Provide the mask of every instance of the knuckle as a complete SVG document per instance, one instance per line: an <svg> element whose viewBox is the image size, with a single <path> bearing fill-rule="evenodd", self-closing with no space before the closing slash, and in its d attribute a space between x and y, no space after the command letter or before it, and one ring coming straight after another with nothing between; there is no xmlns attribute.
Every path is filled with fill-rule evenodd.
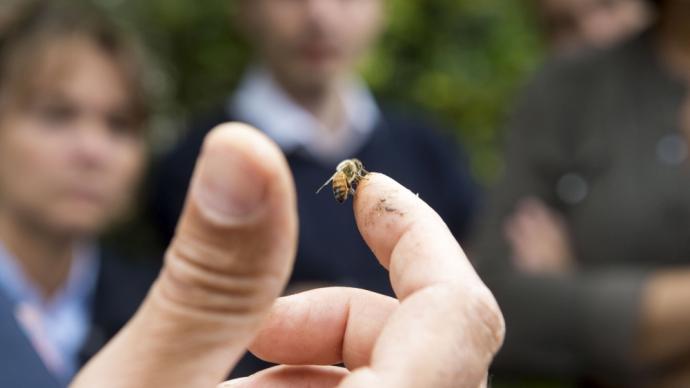
<svg viewBox="0 0 690 388"><path fill-rule="evenodd" d="M471 302L472 310L472 314L475 318L478 333L481 337L481 341L486 347L492 356L496 354L502 345L505 337L505 322L500 309L495 299L489 290L485 288L475 297L473 304Z"/></svg>
<svg viewBox="0 0 690 388"><path fill-rule="evenodd" d="M204 249L178 241L172 245L166 254L165 265L161 276L162 290L165 298L176 304L184 307L211 313L238 315L254 314L266 309L280 292L281 282L274 274L257 272L249 274L242 270L236 271L229 267L222 268L208 264L217 260L236 260L236 258L229 258L227 253L217 252L210 248ZM199 254L213 257L206 256L203 261L199 258Z"/></svg>

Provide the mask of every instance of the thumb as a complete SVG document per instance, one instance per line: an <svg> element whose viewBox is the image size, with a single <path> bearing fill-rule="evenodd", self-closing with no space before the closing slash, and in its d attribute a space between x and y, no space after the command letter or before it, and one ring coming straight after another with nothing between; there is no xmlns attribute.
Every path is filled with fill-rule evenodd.
<svg viewBox="0 0 690 388"><path fill-rule="evenodd" d="M119 334L82 370L73 383L73 387L211 387L223 380L245 350L276 297L282 292L290 272L296 249L297 227L295 192L288 166L280 150L261 133L246 125L234 123L220 126L207 136L193 176L186 204L174 239L166 253L164 268L137 314Z"/></svg>

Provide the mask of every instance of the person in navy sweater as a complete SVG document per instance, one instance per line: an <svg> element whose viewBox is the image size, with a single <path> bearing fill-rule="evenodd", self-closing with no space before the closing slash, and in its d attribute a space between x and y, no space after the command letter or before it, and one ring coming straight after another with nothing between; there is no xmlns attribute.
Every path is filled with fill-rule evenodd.
<svg viewBox="0 0 690 388"><path fill-rule="evenodd" d="M167 241L171 238L185 198L187 186L204 137L215 125L228 121L247 122L259 128L278 144L286 155L296 183L300 224L300 233L297 259L288 292L324 285L349 285L392 295L387 272L377 263L354 227L352 214L335 201L330 190L314 193L334 172L337 163L346 158L359 158L368 170L383 172L396 178L436 209L459 240L467 235L478 200L478 192L463 153L450 136L414 109L390 107L376 100L354 69L358 61L375 41L382 29L385 2L381 0L363 1L294 1L244 0L238 2L237 22L254 49L256 60L247 70L237 89L219 109L194 126L176 147L159 161L153 177L152 204L154 219Z"/></svg>

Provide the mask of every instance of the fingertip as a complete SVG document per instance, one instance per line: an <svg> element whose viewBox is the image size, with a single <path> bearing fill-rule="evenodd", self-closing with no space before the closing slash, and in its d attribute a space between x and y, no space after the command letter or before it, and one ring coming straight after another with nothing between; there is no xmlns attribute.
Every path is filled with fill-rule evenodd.
<svg viewBox="0 0 690 388"><path fill-rule="evenodd" d="M420 214L424 217L436 214L418 196L388 176L378 173L369 173L359 184L354 202L354 211L357 225L364 239L382 264L388 268L391 253L401 236L414 221L420 221Z"/></svg>
<svg viewBox="0 0 690 388"><path fill-rule="evenodd" d="M230 224L249 217L257 212L278 184L280 190L291 192L289 182L290 175L289 168L281 151L268 137L255 128L243 123L226 123L213 128L206 137L200 154L190 192L193 201L207 220L220 224Z"/></svg>
<svg viewBox="0 0 690 388"><path fill-rule="evenodd" d="M227 154L237 153L253 165L257 173L264 177L270 177L278 174L289 173L287 162L279 146L263 132L251 125L239 122L227 122L214 127L205 137L201 155L212 153ZM226 169L232 166L226 164Z"/></svg>
<svg viewBox="0 0 690 388"><path fill-rule="evenodd" d="M356 195L354 207L357 225L364 239L381 264L389 271L392 285L396 294L401 300L416 291L428 286L440 283L456 284L465 282L469 280L468 284L476 284L478 277L452 233L440 216L427 204L415 194L387 176L380 174L370 174L361 183Z"/></svg>

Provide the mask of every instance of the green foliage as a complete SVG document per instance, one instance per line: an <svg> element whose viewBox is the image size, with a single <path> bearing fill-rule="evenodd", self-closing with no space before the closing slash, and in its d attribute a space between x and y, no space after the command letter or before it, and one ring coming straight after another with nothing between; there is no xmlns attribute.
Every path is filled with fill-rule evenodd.
<svg viewBox="0 0 690 388"><path fill-rule="evenodd" d="M439 116L455 128L472 157L477 175L489 180L498 167L500 128L516 88L539 60L540 52L539 41L524 0L388 0L389 28L379 45L364 62L362 70L375 92L380 96L417 104ZM143 34L162 71L159 75L170 97L165 112L176 123L196 112L210 108L227 98L248 60L249 51L232 26L232 0L100 0Z"/></svg>

